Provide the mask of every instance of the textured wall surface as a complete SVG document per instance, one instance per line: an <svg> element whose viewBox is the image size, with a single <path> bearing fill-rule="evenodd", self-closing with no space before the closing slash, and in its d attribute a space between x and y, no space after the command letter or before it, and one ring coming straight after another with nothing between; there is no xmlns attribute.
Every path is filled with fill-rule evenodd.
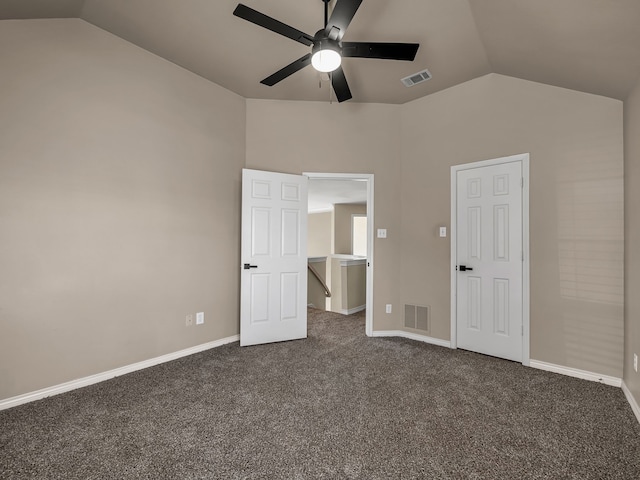
<svg viewBox="0 0 640 480"><path fill-rule="evenodd" d="M387 228L388 238L374 240L374 330L402 330L402 303L431 306L431 336L450 338L449 240L438 237L438 226L450 224L450 166L525 152L531 153L530 201L531 259L531 358L618 377L622 376L638 398L638 376L630 370L631 353L639 351L638 302L633 296L639 263L632 250L640 231L637 214L627 208L627 317L624 323L623 113L620 101L497 75L486 76L404 105L246 100L80 20L5 21L0 32L0 260L0 399L105 371L238 333L240 192L241 167L288 172L375 173L375 228ZM638 201L632 185L640 163L640 86L626 104L627 203ZM205 325L185 328L185 315L206 311ZM393 314L384 313L387 303L394 304Z"/></svg>
<svg viewBox="0 0 640 480"><path fill-rule="evenodd" d="M80 20L3 21L0 31L0 240L0 398L5 398L120 367L238 333L239 275L240 183L245 141L245 99ZM185 327L185 316L205 311L205 325Z"/></svg>
<svg viewBox="0 0 640 480"><path fill-rule="evenodd" d="M402 302L432 306L431 335L448 340L450 333L450 241L438 236L438 225L450 225L450 166L530 152L530 193L531 329L530 346L532 359L618 377L622 376L623 325L623 133L622 102L606 98L492 74L402 106L402 256Z"/></svg>
<svg viewBox="0 0 640 480"><path fill-rule="evenodd" d="M625 270L625 337L624 382L635 397L636 403L640 405L640 373L633 370L633 354L640 356L640 294L640 239L640 190L639 186L640 178L640 81L625 103L625 206Z"/></svg>

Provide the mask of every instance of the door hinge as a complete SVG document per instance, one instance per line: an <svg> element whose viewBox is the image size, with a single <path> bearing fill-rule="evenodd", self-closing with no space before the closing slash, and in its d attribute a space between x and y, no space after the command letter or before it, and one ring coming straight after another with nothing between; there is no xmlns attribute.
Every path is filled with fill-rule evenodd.
<svg viewBox="0 0 640 480"><path fill-rule="evenodd" d="M525 187L524 186L524 179L525 178L521 177L521 188Z"/></svg>
<svg viewBox="0 0 640 480"><path fill-rule="evenodd" d="M521 325L521 336L524 336L524 325Z"/></svg>
<svg viewBox="0 0 640 480"><path fill-rule="evenodd" d="M525 252L521 251L521 260L523 263L524 259L524 253Z"/></svg>

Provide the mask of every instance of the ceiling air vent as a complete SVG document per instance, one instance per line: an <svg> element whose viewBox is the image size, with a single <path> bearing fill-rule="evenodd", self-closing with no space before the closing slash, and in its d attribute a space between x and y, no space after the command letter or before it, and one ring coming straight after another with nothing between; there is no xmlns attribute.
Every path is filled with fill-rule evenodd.
<svg viewBox="0 0 640 480"><path fill-rule="evenodd" d="M421 83L431 79L432 75L427 69L413 74L401 79L402 83L407 87L410 87L419 83Z"/></svg>

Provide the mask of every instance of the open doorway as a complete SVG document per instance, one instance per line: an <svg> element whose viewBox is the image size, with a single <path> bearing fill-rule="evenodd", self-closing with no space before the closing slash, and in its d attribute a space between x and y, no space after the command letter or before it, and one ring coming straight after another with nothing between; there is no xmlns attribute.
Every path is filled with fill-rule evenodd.
<svg viewBox="0 0 640 480"><path fill-rule="evenodd" d="M311 265L316 264L325 275L324 279L332 296L325 302L324 309L346 314L354 313L365 310L366 326L366 334L371 336L373 328L373 186L374 174L352 174L312 173L304 172L309 179L309 240L308 249ZM350 290L346 290L342 284L338 289L334 280L339 281L349 275ZM358 278L362 278L364 293L359 294ZM316 303L323 301L316 296Z"/></svg>

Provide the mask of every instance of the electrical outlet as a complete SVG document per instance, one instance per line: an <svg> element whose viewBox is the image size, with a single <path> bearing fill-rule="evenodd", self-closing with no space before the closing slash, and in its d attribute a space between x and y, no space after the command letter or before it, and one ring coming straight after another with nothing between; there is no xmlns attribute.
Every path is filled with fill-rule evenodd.
<svg viewBox="0 0 640 480"><path fill-rule="evenodd" d="M637 374L638 370L638 355L636 354L634 354L634 360L633 364L634 366L634 370Z"/></svg>
<svg viewBox="0 0 640 480"><path fill-rule="evenodd" d="M392 313L392 304L386 304L386 313L388 314Z"/></svg>
<svg viewBox="0 0 640 480"><path fill-rule="evenodd" d="M204 323L204 312L198 312L196 315L196 325L200 325Z"/></svg>
<svg viewBox="0 0 640 480"><path fill-rule="evenodd" d="M186 315L185 325L188 327L193 325L193 315L191 314L187 314L189 315Z"/></svg>

